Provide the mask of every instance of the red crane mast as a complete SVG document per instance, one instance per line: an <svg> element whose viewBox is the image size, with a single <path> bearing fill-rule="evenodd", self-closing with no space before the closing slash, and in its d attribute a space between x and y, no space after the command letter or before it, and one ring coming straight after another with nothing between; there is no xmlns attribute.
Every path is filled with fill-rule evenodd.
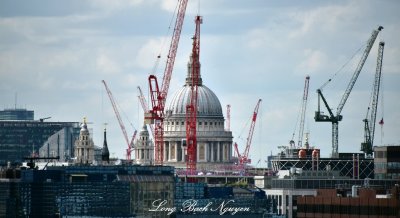
<svg viewBox="0 0 400 218"><path fill-rule="evenodd" d="M196 173L197 150L197 136L196 132L197 116L197 107L198 87L200 68L199 56L200 54L200 25L202 22L202 17L197 15L195 19L196 27L195 34L193 38L192 56L191 79L190 101L186 107L186 130L187 152L187 168L188 174L192 175Z"/></svg>
<svg viewBox="0 0 400 218"><path fill-rule="evenodd" d="M105 81L103 79L102 82L104 85L108 95L113 108L118 121L123 134L123 135L128 147L127 146L126 153L126 158L129 162L131 159L131 155L133 142L136 136L137 132L137 130L135 130L133 135L131 141L129 141L125 126L123 123L113 96Z"/></svg>
<svg viewBox="0 0 400 218"><path fill-rule="evenodd" d="M239 150L238 151L238 146L236 142L234 143L234 147L235 151L234 149L236 155L238 158L239 160L241 156Z"/></svg>
<svg viewBox="0 0 400 218"><path fill-rule="evenodd" d="M150 75L148 79L149 80L149 84L151 100L152 107L147 116L146 114L146 120L151 120L150 123L154 123L155 159L155 165L163 165L163 158L164 154L163 149L163 144L164 128L163 124L164 118L164 111L165 103L167 96L172 73L181 32L188 0L180 0L179 7L175 25L167 59L166 67L164 72L162 84L161 89L159 88L157 78L155 75Z"/></svg>
<svg viewBox="0 0 400 218"><path fill-rule="evenodd" d="M236 142L234 145L235 149L235 150L238 155L239 163L241 166L245 164L252 162L250 161L252 160L248 159L249 152L252 140L254 129L257 117L259 107L262 100L260 99L259 99L254 110L253 114L251 118L251 124L249 132L247 139L245 150L243 154L241 156L238 150Z"/></svg>

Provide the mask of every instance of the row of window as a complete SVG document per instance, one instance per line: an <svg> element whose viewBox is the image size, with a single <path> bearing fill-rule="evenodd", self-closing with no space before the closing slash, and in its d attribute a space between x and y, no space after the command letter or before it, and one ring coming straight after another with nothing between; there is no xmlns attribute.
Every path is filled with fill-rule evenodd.
<svg viewBox="0 0 400 218"><path fill-rule="evenodd" d="M382 163L378 162L375 162L375 170L376 170L380 171L378 170L394 169L400 169L400 162L380 162Z"/></svg>
<svg viewBox="0 0 400 218"><path fill-rule="evenodd" d="M400 162L388 162L387 165L388 169L400 169Z"/></svg>
<svg viewBox="0 0 400 218"><path fill-rule="evenodd" d="M218 126L222 126L223 124L223 122L204 122L205 127L207 125L213 126L211 125ZM175 122L173 121L169 122L168 120L167 125L179 125L179 123L179 121L175 121ZM203 122L198 122L199 127L200 126L203 125ZM180 125L184 125L184 121L182 121L180 123L181 123Z"/></svg>
<svg viewBox="0 0 400 218"><path fill-rule="evenodd" d="M338 214L343 214L366 215L377 215L396 216L398 212L396 208L397 207L390 207L376 206L346 205L323 205L303 204L298 204L297 207L297 213L315 213Z"/></svg>
<svg viewBox="0 0 400 218"><path fill-rule="evenodd" d="M387 156L387 152L385 151L375 151L375 158L386 158Z"/></svg>
<svg viewBox="0 0 400 218"><path fill-rule="evenodd" d="M378 170L383 170L387 169L387 163L385 162L375 162L374 165L375 170L376 170L380 171Z"/></svg>
<svg viewBox="0 0 400 218"><path fill-rule="evenodd" d="M387 173L387 174L386 178L391 179L400 179L400 173Z"/></svg>

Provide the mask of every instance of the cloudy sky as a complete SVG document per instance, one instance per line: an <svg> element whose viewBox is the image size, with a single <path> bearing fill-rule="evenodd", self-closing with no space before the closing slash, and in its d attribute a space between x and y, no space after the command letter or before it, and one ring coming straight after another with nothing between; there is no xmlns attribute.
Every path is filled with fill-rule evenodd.
<svg viewBox="0 0 400 218"><path fill-rule="evenodd" d="M241 151L243 151L249 127L249 121L258 98L263 99L250 151L251 158L262 165L268 154L278 152L278 145L287 145L295 131L295 142L298 136L296 125L299 116L305 76L310 75L309 103L307 108L305 131L309 132L311 145L321 148L323 157L331 153L331 123L314 123L314 113L317 108L317 90L329 79L334 78L322 91L334 112L354 71L372 31L380 25L385 26L379 35L356 84L342 112L343 120L339 125L339 152L358 152L363 138L363 122L370 99L379 40L386 41L383 62L383 100L379 105L377 120L384 116L385 123L383 127L376 125L375 145L399 144L400 110L399 96L400 92L400 17L398 1L351 1L287 1L191 0L188 5L169 92L169 97L184 84L187 63L191 48L191 38L194 32L194 16L200 13L204 21L201 27L201 51L202 75L204 83L216 93L225 112L226 105L231 104L231 129ZM147 90L147 78L154 67L157 55L161 54L162 58L155 73L162 79L171 33L168 29L178 0L39 0L35 1L1 0L0 7L0 109L14 107L17 92L17 106L35 111L35 118L52 117L49 121L80 121L86 116L92 129L95 143L101 147L103 123L108 123L108 144L113 155L123 157L126 146L122 134L101 80L106 80L119 105L129 135L133 133L133 128L140 129L143 122L143 113L137 98L137 85Z"/></svg>

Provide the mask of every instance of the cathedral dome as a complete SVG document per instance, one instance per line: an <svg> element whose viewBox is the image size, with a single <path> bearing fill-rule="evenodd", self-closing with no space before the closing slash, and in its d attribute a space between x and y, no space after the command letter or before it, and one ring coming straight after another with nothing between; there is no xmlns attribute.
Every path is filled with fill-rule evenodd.
<svg viewBox="0 0 400 218"><path fill-rule="evenodd" d="M223 117L222 109L221 104L218 98L215 93L203 84L202 79L200 74L197 82L198 86L198 105L197 116L202 117ZM191 56L188 65L186 83L181 89L175 92L169 103L166 107L167 114L175 115L180 116L185 116L186 112L186 107L189 101L191 96L192 76L192 58ZM200 63L196 65L200 67Z"/></svg>
<svg viewBox="0 0 400 218"><path fill-rule="evenodd" d="M202 170L219 169L226 166L233 166L233 161L231 160L232 152L232 131L225 131L224 124L224 119L223 112L220 101L214 92L204 85L200 73L200 63L193 64L193 58L190 56L185 84L169 98L165 108L165 119L163 123L164 127L163 148L162 156L164 163L180 168L187 168L188 154L192 151L188 151L185 118L186 120L186 108L191 99L192 84L197 84L197 97L196 144L196 166L198 170Z"/></svg>
<svg viewBox="0 0 400 218"><path fill-rule="evenodd" d="M197 114L198 116L213 117L219 117L223 116L221 104L218 98L214 93L214 92L207 87L203 85L198 86L198 109ZM189 85L185 85L173 95L171 102L167 106L167 113L169 112L173 115L186 115L186 107L190 99L191 88Z"/></svg>

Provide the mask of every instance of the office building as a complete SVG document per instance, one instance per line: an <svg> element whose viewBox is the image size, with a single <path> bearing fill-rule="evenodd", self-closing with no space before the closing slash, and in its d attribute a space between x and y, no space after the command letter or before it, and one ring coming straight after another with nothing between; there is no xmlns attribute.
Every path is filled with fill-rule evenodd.
<svg viewBox="0 0 400 218"><path fill-rule="evenodd" d="M18 109L14 108L16 109L5 109L0 111L0 120L34 120L34 111L32 110L22 109Z"/></svg>
<svg viewBox="0 0 400 218"><path fill-rule="evenodd" d="M374 147L374 163L375 167L374 168L375 178L380 179L400 179L400 146L380 146L378 147Z"/></svg>
<svg viewBox="0 0 400 218"><path fill-rule="evenodd" d="M51 136L64 128L70 129L79 128L79 122L51 122L31 120L9 121L11 120L0 120L0 165L5 166L9 162L13 165L19 165L24 161L24 157L30 156L34 153L38 154L39 150L49 138ZM69 140L70 135L66 136L66 140ZM71 130L72 134L75 130Z"/></svg>

